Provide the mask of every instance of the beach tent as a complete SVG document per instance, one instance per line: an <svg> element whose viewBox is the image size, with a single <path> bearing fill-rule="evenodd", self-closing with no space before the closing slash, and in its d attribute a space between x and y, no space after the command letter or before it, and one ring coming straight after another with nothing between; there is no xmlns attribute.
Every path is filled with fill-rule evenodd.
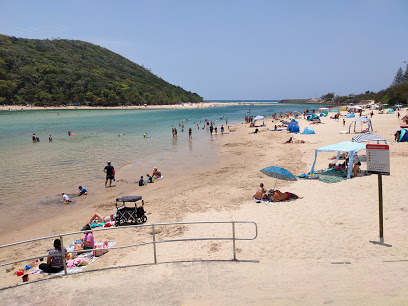
<svg viewBox="0 0 408 306"><path fill-rule="evenodd" d="M261 120L263 121L262 126L266 125L264 123L264 118L266 117L259 115L257 116L253 119L254 125L256 124L256 121Z"/></svg>
<svg viewBox="0 0 408 306"><path fill-rule="evenodd" d="M359 122L362 124L364 123L369 125L368 126L367 131L369 131L371 127L371 131L373 131L372 122L371 124L371 119L369 118L364 117L360 117L352 121L349 127L349 135L350 133L351 127L353 124L354 122L354 134L356 131L356 123Z"/></svg>
<svg viewBox="0 0 408 306"><path fill-rule="evenodd" d="M348 118L355 118L355 114L354 113L350 113L345 116Z"/></svg>
<svg viewBox="0 0 408 306"><path fill-rule="evenodd" d="M390 109L387 109L388 114L393 114L395 111L393 109L389 108Z"/></svg>
<svg viewBox="0 0 408 306"><path fill-rule="evenodd" d="M321 108L319 108L319 112L324 113L324 111L329 111L329 108L323 107Z"/></svg>
<svg viewBox="0 0 408 306"><path fill-rule="evenodd" d="M403 128L401 128L401 132L400 139L399 138L398 142L408 142L408 130Z"/></svg>
<svg viewBox="0 0 408 306"><path fill-rule="evenodd" d="M302 133L300 134L315 134L315 132L313 128L306 127Z"/></svg>
<svg viewBox="0 0 408 306"><path fill-rule="evenodd" d="M366 148L366 144L348 141L338 143L334 144L315 149L315 159L312 167L311 172L313 175L316 162L318 152L338 152L334 163L337 164L341 152L345 152L349 153L349 165L353 165L353 161L354 155L357 152ZM349 179L351 176L352 168L354 168L350 166L348 167L347 178Z"/></svg>
<svg viewBox="0 0 408 306"><path fill-rule="evenodd" d="M315 119L319 119L319 117L315 114L311 114L309 118L307 119L310 121L314 120Z"/></svg>
<svg viewBox="0 0 408 306"><path fill-rule="evenodd" d="M353 137L352 140L353 142L357 142L359 143L364 142L377 141L377 145L381 141L385 142L385 144L387 143L386 139L376 134L370 132L366 132L366 133L361 134Z"/></svg>
<svg viewBox="0 0 408 306"><path fill-rule="evenodd" d="M289 125L288 124L288 129L290 133L299 133L300 131L298 123L294 120L293 119Z"/></svg>

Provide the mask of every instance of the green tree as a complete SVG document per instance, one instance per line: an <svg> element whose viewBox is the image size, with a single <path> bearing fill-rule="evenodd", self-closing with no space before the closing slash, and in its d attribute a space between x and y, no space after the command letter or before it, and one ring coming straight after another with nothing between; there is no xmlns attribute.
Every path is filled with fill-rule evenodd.
<svg viewBox="0 0 408 306"><path fill-rule="evenodd" d="M401 84L404 82L404 73L402 68L400 67L397 71L396 76L395 74L394 80L392 84L392 85L396 85Z"/></svg>
<svg viewBox="0 0 408 306"><path fill-rule="evenodd" d="M405 73L404 71L403 78L403 82L408 82L408 62L406 65Z"/></svg>
<svg viewBox="0 0 408 306"><path fill-rule="evenodd" d="M334 93L328 93L325 95L321 96L321 99L325 100L330 101L334 99L335 95Z"/></svg>

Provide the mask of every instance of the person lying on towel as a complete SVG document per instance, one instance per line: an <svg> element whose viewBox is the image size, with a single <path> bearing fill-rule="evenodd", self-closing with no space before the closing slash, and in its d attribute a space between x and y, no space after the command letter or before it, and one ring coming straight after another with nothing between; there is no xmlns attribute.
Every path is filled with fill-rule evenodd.
<svg viewBox="0 0 408 306"><path fill-rule="evenodd" d="M278 190L275 190L272 194L273 200L271 197L271 201L275 202L280 201L285 201L293 198L294 199L302 199L302 197L300 197L295 194L288 192L282 192Z"/></svg>

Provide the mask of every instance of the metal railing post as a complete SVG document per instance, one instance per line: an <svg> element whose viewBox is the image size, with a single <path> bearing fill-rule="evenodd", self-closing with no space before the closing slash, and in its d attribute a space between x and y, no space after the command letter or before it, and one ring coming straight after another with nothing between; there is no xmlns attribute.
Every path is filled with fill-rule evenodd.
<svg viewBox="0 0 408 306"><path fill-rule="evenodd" d="M235 221L232 221L232 226L233 242L233 260L236 261L236 255L235 240Z"/></svg>
<svg viewBox="0 0 408 306"><path fill-rule="evenodd" d="M156 265L157 261L156 248L155 231L155 228L153 223L152 226L152 232L153 242L154 258L154 262Z"/></svg>
<svg viewBox="0 0 408 306"><path fill-rule="evenodd" d="M63 264L64 270L64 274L67 275L66 258L66 253L64 248L63 239L62 235L58 236L60 237L61 247L61 252Z"/></svg>

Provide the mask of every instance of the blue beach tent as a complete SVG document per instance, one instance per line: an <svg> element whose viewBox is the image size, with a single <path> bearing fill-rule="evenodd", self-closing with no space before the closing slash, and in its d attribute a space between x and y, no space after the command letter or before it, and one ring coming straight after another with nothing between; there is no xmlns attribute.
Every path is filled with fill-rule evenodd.
<svg viewBox="0 0 408 306"><path fill-rule="evenodd" d="M401 132L400 139L399 138L398 142L408 142L408 130L403 128L401 128Z"/></svg>
<svg viewBox="0 0 408 306"><path fill-rule="evenodd" d="M317 114L312 114L309 118L308 116L308 120L311 121L315 119L319 119L319 116L315 115Z"/></svg>
<svg viewBox="0 0 408 306"><path fill-rule="evenodd" d="M300 134L316 134L313 128L306 127L302 133Z"/></svg>
<svg viewBox="0 0 408 306"><path fill-rule="evenodd" d="M288 129L290 133L299 133L300 131L299 126L295 120L292 120L290 124L288 125Z"/></svg>
<svg viewBox="0 0 408 306"><path fill-rule="evenodd" d="M317 149L315 149L315 159L310 173L314 173L315 163L316 165L317 153L320 152L338 152L334 164L337 164L341 152L348 152L349 154L349 165L353 165L354 154L359 151L365 149L366 149L366 144L348 141L338 143L334 144L325 146ZM348 169L347 175L347 179L351 178L352 167L349 166Z"/></svg>
<svg viewBox="0 0 408 306"><path fill-rule="evenodd" d="M345 116L348 118L355 118L355 114L354 113L350 113Z"/></svg>

